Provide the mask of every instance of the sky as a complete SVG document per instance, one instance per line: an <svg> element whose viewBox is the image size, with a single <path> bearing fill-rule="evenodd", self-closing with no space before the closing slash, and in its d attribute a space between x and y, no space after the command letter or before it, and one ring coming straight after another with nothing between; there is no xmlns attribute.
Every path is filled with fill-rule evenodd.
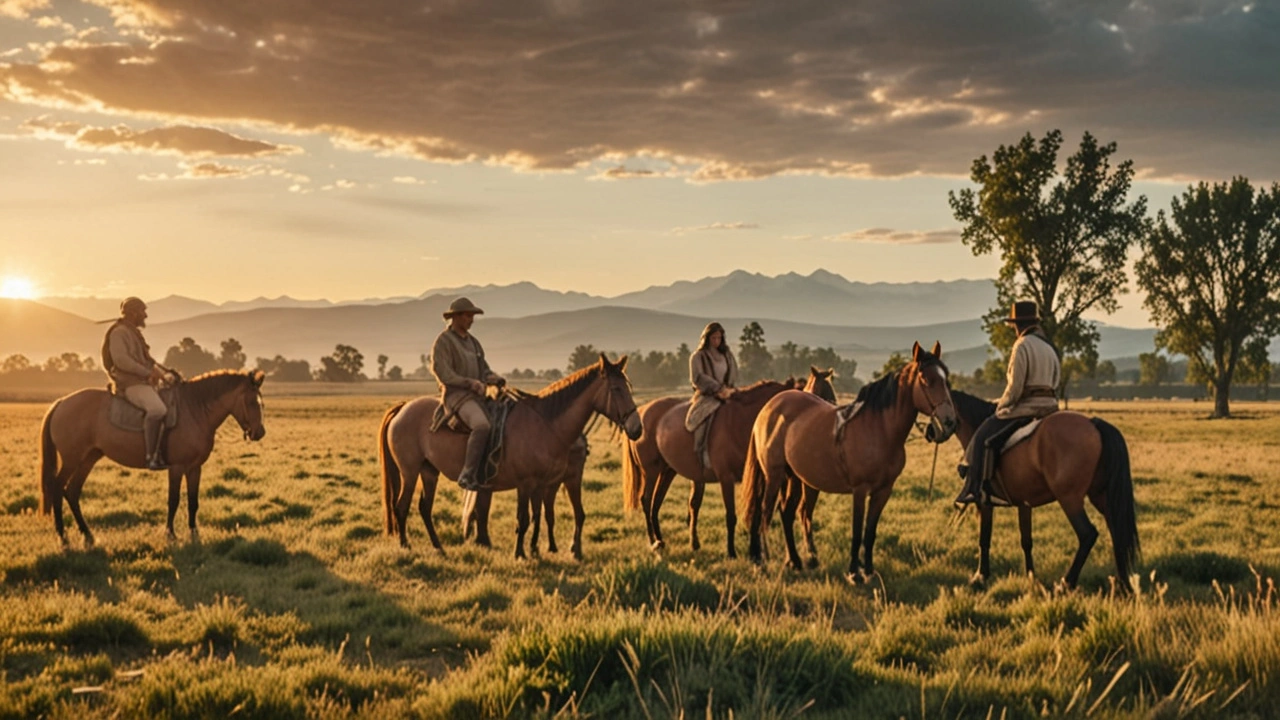
<svg viewBox="0 0 1280 720"><path fill-rule="evenodd" d="M1260 185L1280 178L1280 8L1275 0L989 0L887 0L875 2L635 0L315 0L292 2L253 0L0 0L0 294L59 296L183 295L216 301L280 295L336 300L415 295L428 288L529 280L547 288L610 295L743 269L772 275L823 268L857 281L923 281L994 277L999 259L972 256L947 205L947 192L966 187L972 161L1024 136L1061 128L1072 150L1086 129L1135 163L1135 188L1158 211L1191 182L1244 175ZM1113 324L1148 325L1138 295L1128 295Z"/></svg>

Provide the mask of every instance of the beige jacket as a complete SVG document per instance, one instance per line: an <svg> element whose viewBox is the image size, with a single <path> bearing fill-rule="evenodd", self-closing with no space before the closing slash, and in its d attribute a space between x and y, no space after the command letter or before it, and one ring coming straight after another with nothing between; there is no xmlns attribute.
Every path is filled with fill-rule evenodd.
<svg viewBox="0 0 1280 720"><path fill-rule="evenodd" d="M481 345L472 333L465 338L447 327L435 340L430 359L430 368L440 387L444 404L452 410L456 410L460 405L472 399L478 400L482 397L468 387L468 380L476 380L486 383L494 382L499 377L489 368Z"/></svg>
<svg viewBox="0 0 1280 720"><path fill-rule="evenodd" d="M690 356L690 380L695 392L690 408L686 416L686 428L691 431L707 419L721 406L722 402L715 394L725 387L736 387L738 382L738 368L732 352L724 353L723 357L727 362L727 368L723 375L718 378L715 372L711 353L716 351L709 348L702 348Z"/></svg>
<svg viewBox="0 0 1280 720"><path fill-rule="evenodd" d="M149 383L150 375L157 363L149 353L149 347L143 338L140 330L122 321L118 321L109 328L104 342L103 355L103 366L120 393L132 386Z"/></svg>
<svg viewBox="0 0 1280 720"><path fill-rule="evenodd" d="M1013 345L1004 393L997 403L996 417L1002 419L1025 417L1042 417L1058 410L1056 391L1060 383L1060 362L1056 352L1037 326L1025 331Z"/></svg>

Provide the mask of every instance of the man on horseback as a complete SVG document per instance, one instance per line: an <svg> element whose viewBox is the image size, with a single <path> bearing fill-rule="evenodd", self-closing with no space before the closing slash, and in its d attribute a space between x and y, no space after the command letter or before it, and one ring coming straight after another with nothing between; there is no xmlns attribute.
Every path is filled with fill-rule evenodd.
<svg viewBox="0 0 1280 720"><path fill-rule="evenodd" d="M482 478L478 477L491 428L490 420L482 405L487 385L504 386L505 380L490 369L479 341L469 332L476 315L484 312L464 296L453 301L442 317L450 323L435 340L431 355L431 370L440 387L443 405L466 425L470 432L467 442L463 468L456 481L461 489L476 491L485 489Z"/></svg>
<svg viewBox="0 0 1280 720"><path fill-rule="evenodd" d="M161 456L160 448L167 409L154 385L162 381L176 382L176 375L159 364L151 355L141 332L147 317L146 304L138 297L129 297L121 303L121 318L115 321L106 332L102 349L103 367L111 379L114 393L121 395L145 413L143 426L147 467L152 470L164 469L168 465Z"/></svg>
<svg viewBox="0 0 1280 720"><path fill-rule="evenodd" d="M1033 301L1016 301L1010 317L1003 321L1014 325L1018 336L1011 350L1005 391L998 402L995 414L983 422L971 440L966 452L966 463L958 468L966 484L955 501L958 506L976 502L985 504L990 502L989 484L995 475L999 448L1008 438L1010 433L1030 419L1043 417L1059 410L1055 392L1060 382L1061 369L1057 352L1040 325L1037 304Z"/></svg>
<svg viewBox="0 0 1280 720"><path fill-rule="evenodd" d="M738 381L738 368L733 354L729 348L722 325L713 321L705 327L696 350L690 357L690 380L695 393L685 420L686 429L693 433L695 450L702 464L705 476L710 477L711 463L707 445L707 436L712 414L735 392Z"/></svg>

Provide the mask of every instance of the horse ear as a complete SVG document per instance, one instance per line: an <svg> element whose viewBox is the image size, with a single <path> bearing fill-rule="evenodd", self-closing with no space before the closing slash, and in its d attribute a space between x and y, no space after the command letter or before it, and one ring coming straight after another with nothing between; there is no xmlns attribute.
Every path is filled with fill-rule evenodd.
<svg viewBox="0 0 1280 720"><path fill-rule="evenodd" d="M936 358L941 358L942 350L939 341L935 341L935 343L932 349L932 353Z"/></svg>
<svg viewBox="0 0 1280 720"><path fill-rule="evenodd" d="M811 374L821 376L821 371L815 366L811 364L810 369Z"/></svg>
<svg viewBox="0 0 1280 720"><path fill-rule="evenodd" d="M912 357L913 361L918 361L920 353L922 349L917 340L913 345L912 353Z"/></svg>
<svg viewBox="0 0 1280 720"><path fill-rule="evenodd" d="M824 373L821 373L826 377L830 377L834 376L834 368L829 366Z"/></svg>
<svg viewBox="0 0 1280 720"><path fill-rule="evenodd" d="M259 368L251 374L251 380L255 387L260 387L265 379L265 372Z"/></svg>
<svg viewBox="0 0 1280 720"><path fill-rule="evenodd" d="M599 357L602 367L609 367L610 363L605 353L600 351Z"/></svg>
<svg viewBox="0 0 1280 720"><path fill-rule="evenodd" d="M627 363L628 357L627 355L623 355L615 365L620 371L625 369Z"/></svg>

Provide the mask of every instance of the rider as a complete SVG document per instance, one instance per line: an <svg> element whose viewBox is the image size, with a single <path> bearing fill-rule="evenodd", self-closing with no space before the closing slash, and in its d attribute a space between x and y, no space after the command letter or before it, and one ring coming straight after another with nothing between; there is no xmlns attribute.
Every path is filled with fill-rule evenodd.
<svg viewBox="0 0 1280 720"><path fill-rule="evenodd" d="M706 440L711 417L723 402L735 392L738 381L738 369L736 361L725 339L724 329L719 322L711 322L704 329L697 349L690 357L690 381L695 392L690 408L686 416L686 429L693 433L695 450L706 472L710 473L710 459Z"/></svg>
<svg viewBox="0 0 1280 720"><path fill-rule="evenodd" d="M153 470L164 469L167 465L159 452L167 410L154 385L162 381L174 382L176 376L153 359L141 332L147 316L147 305L138 297L128 297L121 304L121 317L110 326L105 335L102 350L103 367L111 379L117 394L122 394L130 403L144 410L144 437L147 468Z"/></svg>
<svg viewBox="0 0 1280 720"><path fill-rule="evenodd" d="M470 430L466 448L464 466L457 479L458 484L463 490L484 490L482 479L478 477L491 426L488 416L481 404L487 385L504 386L505 380L490 369L479 341L469 332L476 315L484 312L465 297L458 297L442 315L450 323L435 340L431 355L431 370L441 389L443 404L463 421Z"/></svg>
<svg viewBox="0 0 1280 720"><path fill-rule="evenodd" d="M1014 325L1018 336L1011 350L1005 391L998 402L995 414L984 421L974 434L967 449L966 464L959 468L961 476L967 483L955 501L957 505L990 502L986 487L995 475L995 462L987 463L987 456L1008 438L1000 432L1027 418L1040 418L1058 410L1056 391L1060 381L1061 371L1057 350L1048 339L1041 326L1036 303L1032 301L1016 301L1010 316L1003 321Z"/></svg>

